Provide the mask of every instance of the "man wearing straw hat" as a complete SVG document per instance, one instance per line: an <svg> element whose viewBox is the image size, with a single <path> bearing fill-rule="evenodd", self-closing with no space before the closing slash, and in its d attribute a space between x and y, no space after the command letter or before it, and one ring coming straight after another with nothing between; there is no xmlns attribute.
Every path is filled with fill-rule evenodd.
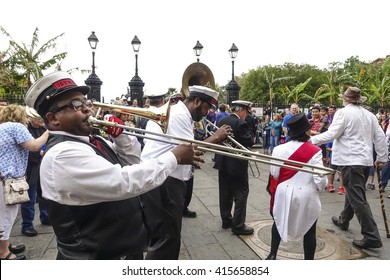
<svg viewBox="0 0 390 280"><path fill-rule="evenodd" d="M384 132L379 125L375 115L365 109L361 105L367 98L361 95L360 89L356 87L349 87L340 97L342 98L344 107L336 112L333 120L327 131L311 138L312 144L322 144L330 142L334 140L333 145L332 163L339 167L342 177L346 194L344 208L338 217L334 216L332 220L334 224L344 231L348 230L349 224L355 214L361 227L361 233L364 238L351 242L356 246L362 248L381 248L382 244L377 225L372 214L365 192L365 184L369 175L370 167L374 165L373 158L373 143L377 154L376 167L382 169L387 162L387 149Z"/></svg>

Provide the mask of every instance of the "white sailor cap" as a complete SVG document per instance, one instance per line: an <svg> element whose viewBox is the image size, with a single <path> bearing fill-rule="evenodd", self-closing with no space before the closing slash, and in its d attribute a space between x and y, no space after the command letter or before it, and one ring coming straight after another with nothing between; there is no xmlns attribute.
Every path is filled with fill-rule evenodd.
<svg viewBox="0 0 390 280"><path fill-rule="evenodd" d="M169 97L169 98L174 99L183 99L183 94L180 92L174 92L176 93L172 93Z"/></svg>
<svg viewBox="0 0 390 280"><path fill-rule="evenodd" d="M192 96L198 97L203 100L210 104L210 107L215 107L215 106L217 103L217 101L219 93L216 91L208 87L195 85L193 86L189 86L189 95Z"/></svg>
<svg viewBox="0 0 390 280"><path fill-rule="evenodd" d="M145 96L143 97L151 99L157 98L155 99L164 97L165 93L151 92L153 93L149 93L143 95Z"/></svg>
<svg viewBox="0 0 390 280"><path fill-rule="evenodd" d="M234 100L236 101L232 101L232 106L237 106L241 107L245 109L246 109L249 113L251 110L252 103L248 101L240 100Z"/></svg>
<svg viewBox="0 0 390 280"><path fill-rule="evenodd" d="M70 75L66 72L60 71L56 71L58 72L51 73L38 79L29 89L26 94L25 101L26 105L33 108L37 111L39 115L44 116L48 111L50 106L58 96L62 96L71 92L78 91L85 95L90 91L90 86L79 86L75 83Z"/></svg>

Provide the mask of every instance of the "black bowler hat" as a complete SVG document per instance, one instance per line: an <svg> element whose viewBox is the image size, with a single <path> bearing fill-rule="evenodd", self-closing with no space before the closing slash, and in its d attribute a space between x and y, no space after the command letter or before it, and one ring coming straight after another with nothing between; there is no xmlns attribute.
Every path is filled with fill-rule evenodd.
<svg viewBox="0 0 390 280"><path fill-rule="evenodd" d="M310 123L304 113L294 114L290 119L287 120L287 125L289 129L288 134L289 137L295 137L300 135L310 129L314 123Z"/></svg>

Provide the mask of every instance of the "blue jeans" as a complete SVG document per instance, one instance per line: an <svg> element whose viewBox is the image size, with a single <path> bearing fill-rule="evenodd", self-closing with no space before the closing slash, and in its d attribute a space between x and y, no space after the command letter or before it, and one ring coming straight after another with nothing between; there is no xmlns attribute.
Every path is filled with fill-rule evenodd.
<svg viewBox="0 0 390 280"><path fill-rule="evenodd" d="M270 153L272 154L274 147L278 146L280 143L280 136L272 136L271 134L270 139Z"/></svg>
<svg viewBox="0 0 390 280"><path fill-rule="evenodd" d="M390 178L390 162L388 162L386 166L382 169L381 178L382 188L384 191L387 186L388 182Z"/></svg>
<svg viewBox="0 0 390 280"><path fill-rule="evenodd" d="M28 191L30 202L28 202L21 204L22 228L22 230L28 229L32 229L34 227L33 224L35 213L35 203L37 199L37 186L35 185L30 184L30 187ZM47 219L48 219L48 214L46 210L41 204L39 201L40 219L41 222Z"/></svg>

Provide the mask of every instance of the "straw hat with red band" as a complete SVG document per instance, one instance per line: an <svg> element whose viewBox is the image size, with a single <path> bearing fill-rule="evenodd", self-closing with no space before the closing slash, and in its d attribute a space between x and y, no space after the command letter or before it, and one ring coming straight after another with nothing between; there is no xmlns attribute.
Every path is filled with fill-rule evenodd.
<svg viewBox="0 0 390 280"><path fill-rule="evenodd" d="M78 91L85 95L90 91L90 86L79 86L75 83L70 75L66 72L59 71L47 75L39 79L31 86L26 95L25 100L26 105L34 108L42 117L46 114L56 98L61 95L71 92Z"/></svg>
<svg viewBox="0 0 390 280"><path fill-rule="evenodd" d="M189 86L189 95L191 96L198 97L211 105L209 106L215 108L215 106L217 103L217 101L219 93L216 91L208 87L200 86Z"/></svg>

